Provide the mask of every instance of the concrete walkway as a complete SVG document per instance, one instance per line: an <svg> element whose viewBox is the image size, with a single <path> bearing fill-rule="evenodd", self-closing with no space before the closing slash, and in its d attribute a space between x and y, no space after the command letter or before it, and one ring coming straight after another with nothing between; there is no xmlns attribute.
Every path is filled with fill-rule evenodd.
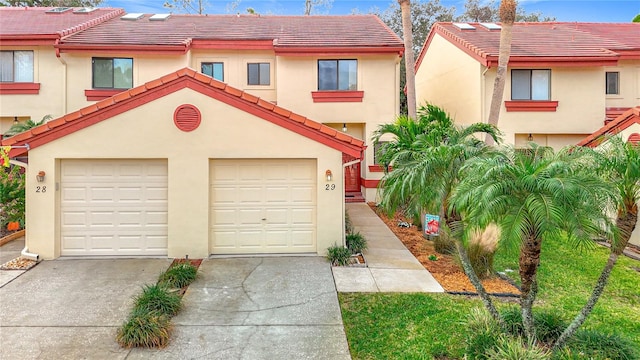
<svg viewBox="0 0 640 360"><path fill-rule="evenodd" d="M363 252L368 267L364 268L348 267L332 267L333 273L338 292L445 292L441 286L386 225L373 211L366 203L348 203L346 209L356 232L360 232L367 239L368 249Z"/></svg>
<svg viewBox="0 0 640 360"><path fill-rule="evenodd" d="M21 256L21 251L24 247L25 241L24 237L22 237L9 242L4 245L0 246L0 265L10 261L17 258ZM26 270L0 270L0 288L13 280L24 273Z"/></svg>

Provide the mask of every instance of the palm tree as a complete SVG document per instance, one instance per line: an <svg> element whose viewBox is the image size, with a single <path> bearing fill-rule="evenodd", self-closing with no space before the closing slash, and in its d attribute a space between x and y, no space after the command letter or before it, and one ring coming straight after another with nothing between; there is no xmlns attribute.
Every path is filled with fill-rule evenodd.
<svg viewBox="0 0 640 360"><path fill-rule="evenodd" d="M39 121L34 121L30 119L23 123L17 123L13 124L9 130L5 134L7 137L12 136L21 133L37 126L39 126L50 120L53 117L50 115L46 115Z"/></svg>
<svg viewBox="0 0 640 360"><path fill-rule="evenodd" d="M498 64L492 97L490 107L490 111L488 119L488 123L497 127L502 103L506 78L507 67L510 55L512 36L512 30L516 15L517 2L514 0L501 0L499 11L501 24ZM495 144L490 136L486 136L485 140L489 146Z"/></svg>
<svg viewBox="0 0 640 360"><path fill-rule="evenodd" d="M406 87L407 99L408 117L415 120L417 116L417 106L415 84L415 62L413 50L413 39L411 13L411 7L410 0L397 0L401 8L404 44L405 49L404 53L406 73Z"/></svg>
<svg viewBox="0 0 640 360"><path fill-rule="evenodd" d="M540 262L540 254L543 241L554 241L566 236L571 243L579 245L591 244L593 237L610 235L611 227L604 206L613 196L610 185L594 172L585 170L588 159L581 150L567 148L555 153L553 149L532 144L529 152L507 148L500 156L473 159L463 170L464 176L452 197L452 204L463 212L468 230L482 229L491 223L497 223L501 230L501 243L520 243L519 270L521 285L521 307L524 330L529 341L535 342L535 329L531 310L537 294L537 273Z"/></svg>
<svg viewBox="0 0 640 360"><path fill-rule="evenodd" d="M573 336L578 328L582 325L593 309L604 290L614 266L627 245L638 221L638 204L640 200L640 146L625 142L619 137L611 137L606 144L597 149L601 155L596 162L600 165L605 178L610 184L614 184L618 197L616 223L618 232L616 241L612 242L610 254L589 299L580 312L554 344L554 348L561 348L569 338Z"/></svg>
<svg viewBox="0 0 640 360"><path fill-rule="evenodd" d="M450 194L458 182L459 170L468 159L483 155L488 149L483 142L472 135L485 132L498 141L498 132L496 128L488 124L477 123L465 128L459 128L454 125L452 119L441 109L432 105L421 107L416 123L403 119L395 124L379 127L373 142L377 142L383 133L392 133L396 135L396 140L386 144L386 159L393 164L393 171L385 173L380 186L381 206L391 214L401 207L408 209L414 216L424 214L428 209L437 211L447 226L458 220L459 216L454 207L448 212ZM461 240L454 237L454 242L464 270L481 297L487 309L496 320L500 322L500 316L471 265L465 248ZM401 128L406 123L406 128Z"/></svg>

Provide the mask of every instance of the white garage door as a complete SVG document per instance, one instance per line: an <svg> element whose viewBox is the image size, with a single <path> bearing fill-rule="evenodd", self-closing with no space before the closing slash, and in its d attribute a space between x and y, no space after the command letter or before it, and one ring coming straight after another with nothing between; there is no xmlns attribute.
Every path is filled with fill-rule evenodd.
<svg viewBox="0 0 640 360"><path fill-rule="evenodd" d="M61 218L61 254L68 256L88 256L167 255L167 163L163 160L61 160L60 194Z"/></svg>
<svg viewBox="0 0 640 360"><path fill-rule="evenodd" d="M210 164L210 250L214 254L302 253L316 251L316 160L270 160L243 160L212 160Z"/></svg>

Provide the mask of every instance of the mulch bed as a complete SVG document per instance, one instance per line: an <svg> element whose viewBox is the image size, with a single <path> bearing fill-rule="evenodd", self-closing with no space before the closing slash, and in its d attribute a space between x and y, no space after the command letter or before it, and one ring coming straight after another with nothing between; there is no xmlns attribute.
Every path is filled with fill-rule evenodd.
<svg viewBox="0 0 640 360"><path fill-rule="evenodd" d="M433 276L447 292L462 293L475 293L476 291L456 260L454 256L445 254L440 254L435 250L432 242L424 238L420 230L415 226L411 226L407 228L397 226L399 222L407 222L409 221L398 213L391 219L372 203L368 204L390 229L416 258ZM481 281L487 292L494 294L520 294L519 290L506 280L496 276ZM435 256L437 260L429 260Z"/></svg>
<svg viewBox="0 0 640 360"><path fill-rule="evenodd" d="M190 264L198 269L201 264L203 260L204 259L191 259L175 258L169 267L170 268L176 265L189 262ZM180 288L179 292L177 293L181 296L183 296L186 292L188 288L188 284L187 286Z"/></svg>

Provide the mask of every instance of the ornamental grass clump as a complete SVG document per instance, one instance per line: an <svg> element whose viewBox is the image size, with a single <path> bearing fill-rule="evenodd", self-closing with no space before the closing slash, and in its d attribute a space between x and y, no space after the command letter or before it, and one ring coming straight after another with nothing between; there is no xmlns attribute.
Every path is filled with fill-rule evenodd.
<svg viewBox="0 0 640 360"><path fill-rule="evenodd" d="M191 284L197 277L197 268L189 263L179 263L172 266L164 273L160 277L158 283L162 285L166 286L170 288L182 288Z"/></svg>
<svg viewBox="0 0 640 360"><path fill-rule="evenodd" d="M134 311L129 318L118 331L116 338L117 342L123 347L127 348L136 347L157 347L161 348L166 346L169 342L172 326L168 316L159 312L151 311Z"/></svg>
<svg viewBox="0 0 640 360"><path fill-rule="evenodd" d="M177 314L181 308L181 297L177 292L173 292L169 290L164 286L158 284L154 285L145 286L142 293L136 298L134 308L134 313L143 312L157 312L169 316L173 316Z"/></svg>
<svg viewBox="0 0 640 360"><path fill-rule="evenodd" d="M333 245L327 249L327 257L333 266L345 266L349 264L349 260L351 256L351 250L343 246Z"/></svg>
<svg viewBox="0 0 640 360"><path fill-rule="evenodd" d="M367 248L367 242L363 235L359 233L352 233L346 235L346 244L348 249L354 254L360 253Z"/></svg>
<svg viewBox="0 0 640 360"><path fill-rule="evenodd" d="M494 260L494 256L496 251L500 232L498 228L495 224L491 224L482 231L477 231L472 234L467 251L470 262L473 269L480 279L485 279L490 277L494 272L493 264Z"/></svg>

